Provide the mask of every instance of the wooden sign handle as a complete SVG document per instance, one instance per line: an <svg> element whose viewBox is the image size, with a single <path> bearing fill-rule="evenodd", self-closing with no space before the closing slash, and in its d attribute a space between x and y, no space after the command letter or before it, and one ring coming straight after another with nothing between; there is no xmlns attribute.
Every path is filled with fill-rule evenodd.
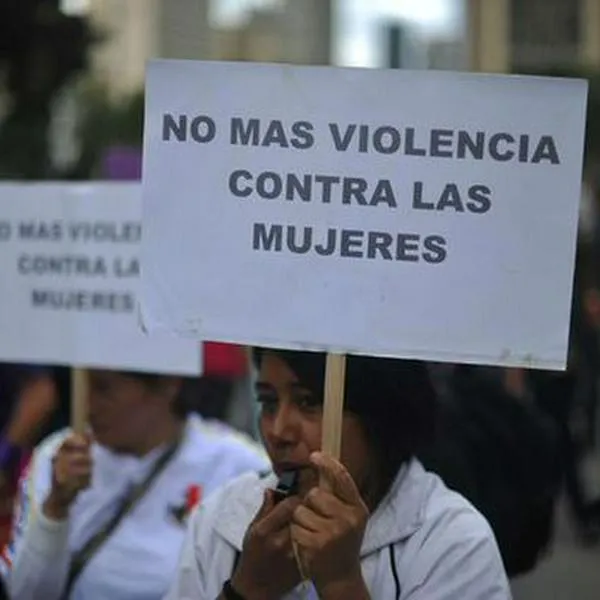
<svg viewBox="0 0 600 600"><path fill-rule="evenodd" d="M87 373L84 369L76 368L71 368L71 427L74 433L81 434L85 433L87 427L88 403L88 382Z"/></svg>
<svg viewBox="0 0 600 600"><path fill-rule="evenodd" d="M342 423L344 404L346 361L346 355L328 353L326 360L324 399L322 430L322 451L336 459L340 458L342 432ZM321 481L320 486L326 487L326 482Z"/></svg>

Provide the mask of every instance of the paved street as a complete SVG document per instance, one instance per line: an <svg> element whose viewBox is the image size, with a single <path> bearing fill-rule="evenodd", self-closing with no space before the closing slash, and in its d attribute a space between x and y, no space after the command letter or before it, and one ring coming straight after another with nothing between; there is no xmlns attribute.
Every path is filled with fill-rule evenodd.
<svg viewBox="0 0 600 600"><path fill-rule="evenodd" d="M513 583L514 600L598 600L600 596L600 549L593 551L585 551L568 542L562 541L556 547L551 558L545 562L533 574Z"/></svg>
<svg viewBox="0 0 600 600"><path fill-rule="evenodd" d="M561 506L557 521L557 536L551 556L542 563L535 572L515 582L513 586L514 600L600 600L600 545L592 550L583 549L574 539L565 510ZM600 493L600 458L591 459L586 469L593 493Z"/></svg>

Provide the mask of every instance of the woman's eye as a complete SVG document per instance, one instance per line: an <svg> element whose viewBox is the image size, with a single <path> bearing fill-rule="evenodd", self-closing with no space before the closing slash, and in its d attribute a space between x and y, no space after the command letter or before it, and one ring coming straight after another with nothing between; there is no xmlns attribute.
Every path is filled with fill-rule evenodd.
<svg viewBox="0 0 600 600"><path fill-rule="evenodd" d="M320 410L322 406L321 402L313 394L309 393L303 393L297 395L294 400L295 404L300 408L307 411Z"/></svg>
<svg viewBox="0 0 600 600"><path fill-rule="evenodd" d="M272 394L259 392L257 395L257 401L260 405L263 412L271 413L276 410L278 400L276 396Z"/></svg>

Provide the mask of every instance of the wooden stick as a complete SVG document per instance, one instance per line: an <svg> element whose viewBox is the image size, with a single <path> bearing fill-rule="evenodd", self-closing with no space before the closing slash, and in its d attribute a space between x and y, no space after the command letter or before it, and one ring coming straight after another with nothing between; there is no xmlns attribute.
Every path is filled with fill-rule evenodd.
<svg viewBox="0 0 600 600"><path fill-rule="evenodd" d="M87 427L88 385L87 373L84 369L76 368L71 368L71 427L74 433L81 434L85 432Z"/></svg>
<svg viewBox="0 0 600 600"><path fill-rule="evenodd" d="M345 355L328 353L326 360L322 430L322 439L321 450L336 459L340 458L342 430L342 422L344 402L346 359ZM305 568L296 542L292 539L292 546L296 562L303 584L310 579L310 575ZM330 489L329 482L322 477L319 484L323 489Z"/></svg>
<svg viewBox="0 0 600 600"><path fill-rule="evenodd" d="M322 451L337 459L340 459L342 421L344 402L346 359L345 355L328 353L326 363L322 435Z"/></svg>

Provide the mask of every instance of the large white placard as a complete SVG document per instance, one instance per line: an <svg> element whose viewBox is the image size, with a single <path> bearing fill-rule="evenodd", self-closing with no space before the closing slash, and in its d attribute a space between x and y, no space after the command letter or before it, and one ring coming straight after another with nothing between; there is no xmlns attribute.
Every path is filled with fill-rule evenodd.
<svg viewBox="0 0 600 600"><path fill-rule="evenodd" d="M199 374L201 369L201 343L183 340L167 332L143 333L138 324L137 293L139 284L141 225L141 188L140 184L6 184L0 185L0 287L2 299L0 314L0 360L188 374Z"/></svg>
<svg viewBox="0 0 600 600"><path fill-rule="evenodd" d="M148 67L144 159L144 218L142 308L149 325L165 325L180 334L224 341L489 364L560 368L565 365L582 162L587 86L584 81L434 72L415 72L180 61L152 61Z"/></svg>

